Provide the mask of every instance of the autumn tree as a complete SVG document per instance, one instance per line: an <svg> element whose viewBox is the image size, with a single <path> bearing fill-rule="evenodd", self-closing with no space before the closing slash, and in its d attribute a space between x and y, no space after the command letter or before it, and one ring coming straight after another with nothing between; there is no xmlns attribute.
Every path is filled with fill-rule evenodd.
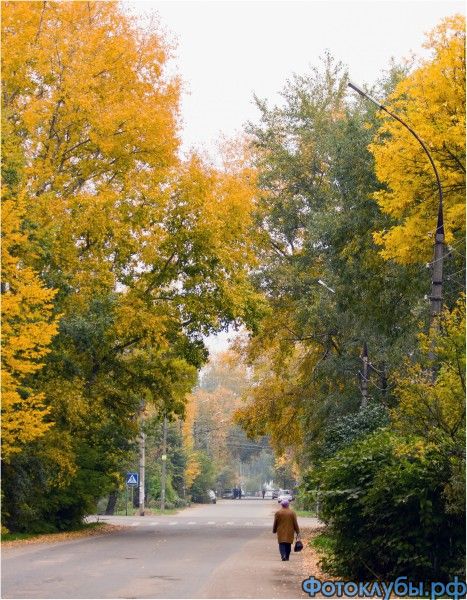
<svg viewBox="0 0 467 600"><path fill-rule="evenodd" d="M11 139L8 135L8 123L5 119L3 131L2 147L2 262L2 424L2 459L8 463L13 454L20 452L23 445L42 437L51 426L51 421L46 419L50 411L46 403L44 393L35 388L33 377L43 366L43 360L50 350L50 343L57 331L56 319L53 314L53 300L57 291L46 288L35 271L24 262L30 246L29 240L22 228L25 218L25 207L23 198L18 195L22 174L22 156L18 149L10 147Z"/></svg>
<svg viewBox="0 0 467 600"><path fill-rule="evenodd" d="M193 448L206 454L212 462L218 488L230 488L239 483L241 478L245 481L245 474L259 467L261 453L271 454L268 440L264 438L255 443L249 440L245 432L233 419L234 414L241 404L241 395L249 383L249 374L238 353L234 348L215 355L201 372L199 382L190 397L190 402L193 412L191 418L190 431Z"/></svg>
<svg viewBox="0 0 467 600"><path fill-rule="evenodd" d="M426 143L438 169L444 194L444 223L447 243L461 251L465 240L465 88L466 74L465 51L465 18L460 14L445 19L428 35L425 47L431 52L409 75L400 81L386 101L388 107L407 122ZM375 239L381 247L381 254L387 259L393 259L401 263L428 262L431 258L434 232L438 207L436 179L422 148L402 125L387 115L381 114L383 122L371 147L375 160L376 174L385 187L375 193L375 197L382 211L391 217L390 226L375 233Z"/></svg>
<svg viewBox="0 0 467 600"><path fill-rule="evenodd" d="M463 294L451 311L445 310L433 330L431 338L425 334L420 335L421 354L418 362L406 364L405 373L397 378L397 390L398 404L392 411L392 420L395 430L408 436L416 434L424 438L427 444L434 444L441 448L449 468L444 494L448 512L465 518L465 400L466 396L465 373L465 297ZM437 370L433 381L433 354L436 355Z"/></svg>
<svg viewBox="0 0 467 600"><path fill-rule="evenodd" d="M446 198L448 245L445 261L445 311L436 325L440 328L419 347L420 332L428 322L429 264L433 239L426 234L436 226L437 197L434 178L423 152L391 122L382 126L373 106L346 100L344 93L347 81L346 69L327 55L321 68L291 79L284 88L282 105L271 107L259 100L260 120L249 128L261 192L256 219L267 241L253 280L266 296L269 308L252 338L243 345L243 355L253 374L236 419L252 437L268 434L277 456L290 454L300 467L305 495L315 499L317 490L324 492L322 507L331 542L326 564L336 576L360 579L375 577L389 579L402 568L414 578L446 580L465 565L465 469L464 303L457 303L465 288L465 257L462 253L464 196L463 144L465 113L460 72L465 69L462 24L455 17L440 26L430 39L436 55L413 71L394 70L381 82L378 96L396 97L401 106L390 106L405 117L424 138L442 121L434 139L434 156L441 169ZM370 363L366 376L362 370L362 354L368 350ZM423 85L434 94L430 103L423 98ZM368 386L368 397L359 389L364 379Z"/></svg>
<svg viewBox="0 0 467 600"><path fill-rule="evenodd" d="M187 462L184 477L184 481L186 489L190 489L194 481L200 472L200 466L199 457L195 448L194 435L193 431L196 414L196 405L193 396L189 396L187 400L185 415L182 428L183 434L183 444Z"/></svg>
<svg viewBox="0 0 467 600"><path fill-rule="evenodd" d="M465 573L465 299L463 296L451 311L445 310L431 336L421 335L419 360L407 360L404 371L398 375L395 394L399 403L391 410L391 424L380 424L379 431L347 442L329 458L308 474L306 486L311 494L319 486L322 493L322 519L329 524L328 535L330 540L324 563L329 572L355 579L371 577L375 572L388 579L403 571L407 576L427 581L448 581L457 573ZM433 375L433 350L437 355L438 371Z"/></svg>
<svg viewBox="0 0 467 600"><path fill-rule="evenodd" d="M40 446L26 447L21 469L12 470L26 480L37 478L37 488L45 500L54 491L54 503L46 519L61 528L79 520L95 499L116 487L123 459L134 439L142 399L161 412L183 415L186 396L208 354L201 336L223 329L229 322L253 322L260 295L252 289L248 275L255 262L251 215L256 182L249 165L236 162L218 170L194 155L183 161L179 158L179 81L165 74L170 48L157 29L143 29L114 2L6 2L2 11L2 31L5 51L2 56L3 107L8 123L8 144L24 155L23 177L18 192L26 216L21 226L31 245L24 264L42 279L44 290L57 290L53 300L53 312L60 315L59 329L36 383L47 400L48 417L54 424ZM27 506L31 499L15 499L16 490L23 489L13 475L6 499L7 506ZM42 462L45 472L28 471L31 456ZM84 489L84 472L93 473L92 484ZM57 462L52 470L45 466L50 457ZM22 522L17 513L10 524Z"/></svg>
<svg viewBox="0 0 467 600"><path fill-rule="evenodd" d="M291 447L304 467L317 457L326 443L327 427L359 409L362 400L359 386L360 356L365 341L370 349L372 364L390 378L403 356L413 348L419 318L425 318L426 308L421 298L429 283L422 269L388 262L379 256L372 232L388 222L371 195L381 188L375 176L372 157L367 148L377 127L377 121L371 108L361 104L349 105L345 94L347 78L345 67L327 55L320 66L306 75L293 77L284 87L282 105L271 107L259 100L260 121L249 128L261 192L257 214L258 224L268 240L261 255L261 267L254 275L255 284L267 295L269 311L258 327L258 332L244 348L245 359L252 367L254 383L246 393L246 403L237 414L238 420L251 435L269 434L276 451L281 454ZM373 378L370 394L375 400L388 401L378 376Z"/></svg>

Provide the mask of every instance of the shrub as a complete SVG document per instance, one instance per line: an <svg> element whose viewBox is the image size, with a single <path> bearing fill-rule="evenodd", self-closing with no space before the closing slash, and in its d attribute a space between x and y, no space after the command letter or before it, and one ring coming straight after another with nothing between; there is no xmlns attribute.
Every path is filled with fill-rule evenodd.
<svg viewBox="0 0 467 600"><path fill-rule="evenodd" d="M209 498L207 494L208 490L214 487L215 477L214 467L211 458L204 452L199 452L199 459L200 471L195 478L190 489L192 500L197 503L205 503L209 502Z"/></svg>
<svg viewBox="0 0 467 600"><path fill-rule="evenodd" d="M363 438L379 428L389 425L389 418L387 409L382 404L368 404L368 406L361 408L358 412L349 414L341 417L331 426L326 430L321 456L325 458L329 458L342 449L354 442L355 440Z"/></svg>
<svg viewBox="0 0 467 600"><path fill-rule="evenodd" d="M353 580L392 579L402 576L421 581L447 581L455 575L465 576L465 513L452 512L446 502L446 489L451 479L451 466L449 445L427 443L420 438L404 438L386 430L380 430L350 445L325 462L312 474L307 483L311 490L320 487L321 503L321 518L328 523L332 541L331 550L323 562L324 569L333 574Z"/></svg>

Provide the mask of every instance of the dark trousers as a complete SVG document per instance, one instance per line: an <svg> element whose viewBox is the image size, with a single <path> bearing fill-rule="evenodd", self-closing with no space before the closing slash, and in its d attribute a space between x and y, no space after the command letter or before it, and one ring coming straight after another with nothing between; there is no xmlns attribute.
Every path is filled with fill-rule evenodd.
<svg viewBox="0 0 467 600"><path fill-rule="evenodd" d="M292 544L291 543L281 542L283 543L279 543L279 549L282 559L289 560L289 557L291 552L291 548Z"/></svg>

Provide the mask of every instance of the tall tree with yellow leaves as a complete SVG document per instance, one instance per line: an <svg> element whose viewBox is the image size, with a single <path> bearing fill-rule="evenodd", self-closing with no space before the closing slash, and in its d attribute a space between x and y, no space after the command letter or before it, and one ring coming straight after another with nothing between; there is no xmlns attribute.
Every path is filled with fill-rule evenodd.
<svg viewBox="0 0 467 600"><path fill-rule="evenodd" d="M460 245L465 237L465 91L466 73L465 50L465 18L459 14L446 19L429 34L425 47L431 51L431 56L399 83L388 99L388 108L406 120L428 146L439 172L444 194L444 221L447 243ZM386 115L382 115L384 121L374 142L370 147L374 155L377 176L386 187L374 195L383 212L393 217L393 224L387 229L375 233L375 240L381 247L381 255L404 264L427 261L431 258L438 206L438 196L435 176L423 150L402 125Z"/></svg>
<svg viewBox="0 0 467 600"><path fill-rule="evenodd" d="M187 463L184 476L185 487L189 489L193 483L196 477L200 472L200 466L197 454L194 445L193 427L196 415L196 405L194 397L191 394L188 398L186 405L185 416L182 429L183 435L184 450L186 455Z"/></svg>
<svg viewBox="0 0 467 600"><path fill-rule="evenodd" d="M21 173L21 156L8 146L7 123L4 123L2 174L2 185L4 193L2 200L2 243L1 247L2 313L2 457L7 463L13 454L20 452L23 445L39 438L50 428L51 424L45 420L50 410L46 405L44 394L34 388L31 378L43 365L43 359L50 350L50 343L57 330L56 319L53 315L53 301L56 291L45 287L36 273L24 263L24 254L30 246L27 235L21 231L25 216L24 201L16 195Z"/></svg>
<svg viewBox="0 0 467 600"><path fill-rule="evenodd" d="M199 368L208 357L201 335L224 328L228 322L254 319L258 297L249 283L249 271L255 260L251 215L255 191L255 176L244 164L218 170L194 156L183 162L178 155L179 81L166 75L165 67L170 48L156 29L143 29L114 2L44 2L5 2L2 8L2 29L5 51L2 55L3 101L11 143L25 154L23 176L19 192L27 216L22 225L31 245L24 265L38 273L47 287L58 291L54 299L55 311L61 315L58 335L37 382L46 395L55 436L48 436L49 450L75 464L60 481L64 494L56 521L63 527L80 519L97 494L114 488L122 458L135 434L136 418L142 398L164 412L183 414L184 396L191 385L194 368ZM84 492L82 467L95 472L95 487ZM15 495L14 472L13 467L8 495ZM30 500L15 502L8 496L7 502L16 507ZM47 473L47 486L58 482Z"/></svg>

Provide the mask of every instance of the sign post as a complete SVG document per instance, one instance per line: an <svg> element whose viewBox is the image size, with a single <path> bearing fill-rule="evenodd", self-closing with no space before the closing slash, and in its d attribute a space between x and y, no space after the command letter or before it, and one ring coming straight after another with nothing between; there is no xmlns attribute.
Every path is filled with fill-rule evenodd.
<svg viewBox="0 0 467 600"><path fill-rule="evenodd" d="M162 458L161 485L161 512L164 512L165 508L166 482L166 477L167 445L167 418L168 417L164 416L163 427L163 435Z"/></svg>
<svg viewBox="0 0 467 600"><path fill-rule="evenodd" d="M127 472L126 477L126 509L125 513L127 517L128 513L128 491L129 487L132 487L132 501L133 499L134 488L138 486L138 482L139 476L137 472Z"/></svg>

